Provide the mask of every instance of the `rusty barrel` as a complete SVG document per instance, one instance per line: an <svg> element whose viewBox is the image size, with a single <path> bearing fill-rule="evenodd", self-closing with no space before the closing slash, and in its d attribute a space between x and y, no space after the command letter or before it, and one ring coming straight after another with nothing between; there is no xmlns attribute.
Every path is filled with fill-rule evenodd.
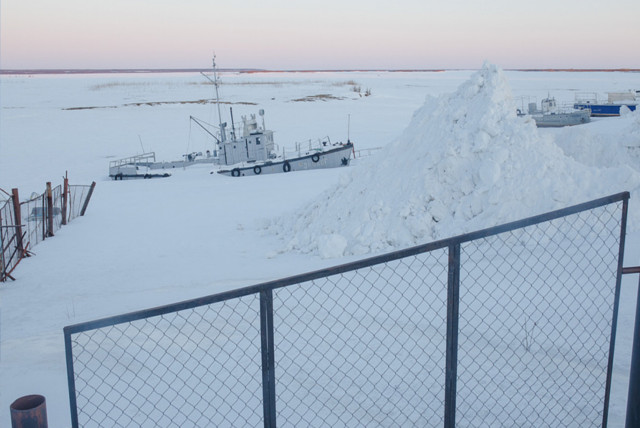
<svg viewBox="0 0 640 428"><path fill-rule="evenodd" d="M19 398L12 403L10 408L12 428L48 428L46 410L46 401L44 396L40 395L28 395Z"/></svg>

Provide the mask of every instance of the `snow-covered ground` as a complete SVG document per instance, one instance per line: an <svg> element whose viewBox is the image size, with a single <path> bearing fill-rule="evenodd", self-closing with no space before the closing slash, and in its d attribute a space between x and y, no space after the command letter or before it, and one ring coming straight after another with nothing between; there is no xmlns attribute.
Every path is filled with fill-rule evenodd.
<svg viewBox="0 0 640 428"><path fill-rule="evenodd" d="M559 104L572 103L576 92L601 92L640 89L640 73L504 72L488 64L482 71L305 73L222 74L221 94L224 119L230 122L227 107L231 105L236 119L264 108L267 128L275 130L276 144L287 145L329 135L333 141L354 140L356 150L379 148L376 156L357 159L349 168L261 176L238 179L209 174L209 168L200 166L175 171L166 179L113 182L107 178L109 160L153 150L159 160L176 160L184 153L211 149L211 139L188 119L190 115L217 124L217 108L210 102L214 88L199 74L55 75L0 77L0 189L18 188L23 198L43 191L45 182L59 183L67 170L71 184L98 183L87 213L33 249L37 256L22 261L14 273L18 281L0 284L0 427L9 423L9 403L23 395L37 393L46 396L50 427L70 426L62 327L83 321L188 299L350 261L360 257L460 233L625 190L632 192L625 266L639 264L640 114L601 119L573 128L541 130L514 115L519 97L555 96ZM627 277L623 282L609 426L622 426L624 421L637 277Z"/></svg>

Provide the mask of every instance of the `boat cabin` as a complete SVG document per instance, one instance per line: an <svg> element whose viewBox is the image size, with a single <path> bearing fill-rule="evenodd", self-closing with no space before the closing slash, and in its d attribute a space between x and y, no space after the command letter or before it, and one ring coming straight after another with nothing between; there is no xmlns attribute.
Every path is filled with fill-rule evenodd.
<svg viewBox="0 0 640 428"><path fill-rule="evenodd" d="M233 137L230 141L225 141L220 144L220 158L221 162L227 165L231 165L243 162L265 161L275 157L273 131L258 127L255 115L251 115L249 118L242 116L243 123L242 136L236 139L234 132Z"/></svg>

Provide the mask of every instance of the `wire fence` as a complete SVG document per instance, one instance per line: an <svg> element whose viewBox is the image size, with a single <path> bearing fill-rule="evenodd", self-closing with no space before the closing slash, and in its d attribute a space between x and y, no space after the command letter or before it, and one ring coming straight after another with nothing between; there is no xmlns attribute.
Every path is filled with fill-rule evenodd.
<svg viewBox="0 0 640 428"><path fill-rule="evenodd" d="M11 274L21 260L31 254L31 249L46 238L51 237L65 224L82 214L90 199L95 183L91 185L61 185L51 188L39 195L32 195L27 201L19 202L17 189L15 189L11 199L4 202L0 207L0 246L1 250L0 261L0 283L8 278L14 279Z"/></svg>
<svg viewBox="0 0 640 428"><path fill-rule="evenodd" d="M15 226L15 217L13 217L13 211L10 199L0 204L0 280L3 282L15 267L21 255L18 251L18 240L22 238L22 234L19 233L20 229Z"/></svg>
<svg viewBox="0 0 640 428"><path fill-rule="evenodd" d="M64 328L72 422L74 427L319 426L370 427L443 426L447 427L520 426L606 427L628 199L625 193L502 226L327 269L176 304L71 326Z"/></svg>

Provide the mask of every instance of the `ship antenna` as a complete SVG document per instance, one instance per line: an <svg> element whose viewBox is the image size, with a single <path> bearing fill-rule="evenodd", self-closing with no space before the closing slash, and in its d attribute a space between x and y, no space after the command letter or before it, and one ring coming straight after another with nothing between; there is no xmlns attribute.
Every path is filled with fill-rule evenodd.
<svg viewBox="0 0 640 428"><path fill-rule="evenodd" d="M350 114L348 114L348 136L347 141L349 144L350 140Z"/></svg>

